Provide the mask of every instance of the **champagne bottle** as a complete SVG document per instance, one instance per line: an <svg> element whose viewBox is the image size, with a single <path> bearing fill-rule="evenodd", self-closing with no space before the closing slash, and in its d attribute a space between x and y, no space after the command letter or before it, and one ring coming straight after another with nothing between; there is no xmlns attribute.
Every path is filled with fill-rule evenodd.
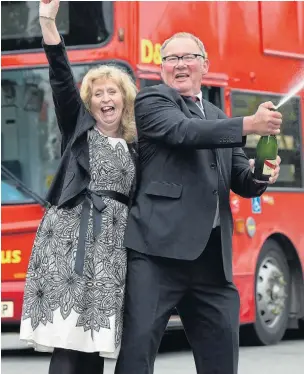
<svg viewBox="0 0 304 374"><path fill-rule="evenodd" d="M268 136L261 136L257 145L255 162L254 173L253 178L258 182L268 182L271 175L271 172L275 169L276 165L276 160L278 152L278 144L277 139L275 135L270 135Z"/></svg>

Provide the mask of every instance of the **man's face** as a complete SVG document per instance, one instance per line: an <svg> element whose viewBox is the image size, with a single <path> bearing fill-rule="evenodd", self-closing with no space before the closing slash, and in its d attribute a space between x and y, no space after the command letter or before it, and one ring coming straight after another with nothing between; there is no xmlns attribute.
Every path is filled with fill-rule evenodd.
<svg viewBox="0 0 304 374"><path fill-rule="evenodd" d="M163 52L163 57L167 57L166 61L163 61L161 74L164 82L171 87L177 90L181 95L190 96L199 93L201 86L202 77L208 72L209 64L208 60L204 60L204 58L192 56L196 54L202 56L202 52L194 40L187 38L177 38L170 41ZM172 56L179 56L177 57L187 56L182 60L172 61Z"/></svg>

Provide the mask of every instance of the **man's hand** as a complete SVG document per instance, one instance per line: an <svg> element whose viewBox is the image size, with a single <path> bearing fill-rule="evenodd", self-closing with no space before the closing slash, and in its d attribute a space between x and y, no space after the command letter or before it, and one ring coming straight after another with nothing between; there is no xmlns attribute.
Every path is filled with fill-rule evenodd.
<svg viewBox="0 0 304 374"><path fill-rule="evenodd" d="M274 104L271 101L260 104L260 105L257 111L254 115L248 117L244 117L243 130L243 135L256 134L263 136L264 135L278 135L280 132L280 127L282 123L282 115L280 112L271 110L270 109L274 108Z"/></svg>
<svg viewBox="0 0 304 374"><path fill-rule="evenodd" d="M266 183L273 184L274 184L278 178L279 174L280 168L281 159L280 156L277 156L276 161L276 168L272 171L271 176L269 179L269 182ZM255 161L252 159L249 160L250 167L253 173Z"/></svg>

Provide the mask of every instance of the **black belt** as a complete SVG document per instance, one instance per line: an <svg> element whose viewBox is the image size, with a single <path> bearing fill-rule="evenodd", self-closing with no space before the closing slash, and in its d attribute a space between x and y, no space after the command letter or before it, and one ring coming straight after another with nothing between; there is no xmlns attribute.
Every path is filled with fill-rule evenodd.
<svg viewBox="0 0 304 374"><path fill-rule="evenodd" d="M94 239L98 236L101 230L101 212L107 207L102 198L103 197L109 197L128 206L129 197L121 193L115 191L105 190L96 191L86 190L85 194L85 198L83 202L80 223L79 236L77 249L75 263L75 272L82 277L83 273L85 254L85 242L88 226L90 211L91 201L93 205L93 233Z"/></svg>

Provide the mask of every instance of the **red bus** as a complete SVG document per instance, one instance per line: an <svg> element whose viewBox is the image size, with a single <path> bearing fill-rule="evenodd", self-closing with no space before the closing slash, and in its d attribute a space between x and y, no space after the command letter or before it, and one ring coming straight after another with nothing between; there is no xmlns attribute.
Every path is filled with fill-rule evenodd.
<svg viewBox="0 0 304 374"><path fill-rule="evenodd" d="M211 63L210 71L202 83L203 96L232 116L253 114L261 102L271 100L276 104L280 99L299 78L304 62L304 3L296 2L77 2L61 2L57 24L66 44L76 81L80 83L87 70L94 65L112 62L125 67L135 79L139 88L160 83L160 44L175 32L184 31L196 34L205 44ZM18 2L2 1L1 5L2 15L2 181L2 303L1 308L2 326L18 325L20 321L24 280L35 233L43 212L43 197L48 189L60 157L60 139L56 123L48 77L47 61L41 47L41 36L38 19L38 3L28 1ZM245 200L231 193L231 206L234 219L234 280L240 292L241 302L240 318L247 337L259 344L272 344L280 341L287 328L297 328L304 315L304 229L301 218L304 207L303 115L304 111L304 92L301 91L280 108L283 114L284 122L279 142L282 161L280 179L261 198ZM245 150L249 157L254 157L258 137L249 135ZM168 330L182 328L178 315L173 315L168 325Z"/></svg>

